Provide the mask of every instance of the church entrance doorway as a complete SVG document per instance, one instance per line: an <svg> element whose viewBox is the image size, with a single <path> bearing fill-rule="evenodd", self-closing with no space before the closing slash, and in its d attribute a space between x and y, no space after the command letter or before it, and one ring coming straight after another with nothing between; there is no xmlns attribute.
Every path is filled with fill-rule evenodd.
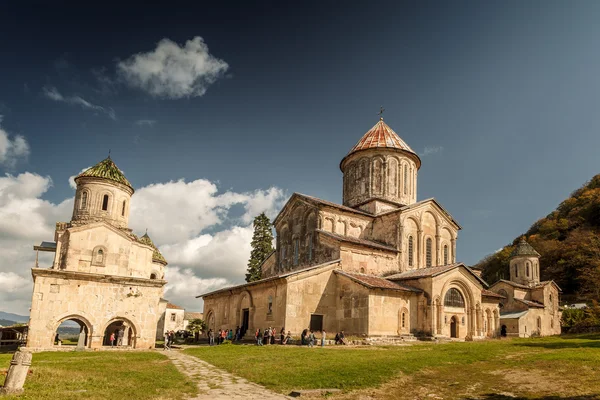
<svg viewBox="0 0 600 400"><path fill-rule="evenodd" d="M323 315L311 314L310 324L310 328L312 331L319 332L323 330Z"/></svg>
<svg viewBox="0 0 600 400"><path fill-rule="evenodd" d="M121 320L117 320L110 323L107 327L104 333L103 344L105 346L127 346L135 349L135 334L133 330L132 326L125 321ZM114 340L111 344L111 337L114 333Z"/></svg>
<svg viewBox="0 0 600 400"><path fill-rule="evenodd" d="M243 313L242 318L241 335L243 338L245 334L249 327L249 313L250 313L249 309L243 309L242 312Z"/></svg>
<svg viewBox="0 0 600 400"><path fill-rule="evenodd" d="M451 337L453 338L457 338L459 337L458 326L458 320L456 316L454 316L451 318L450 329Z"/></svg>

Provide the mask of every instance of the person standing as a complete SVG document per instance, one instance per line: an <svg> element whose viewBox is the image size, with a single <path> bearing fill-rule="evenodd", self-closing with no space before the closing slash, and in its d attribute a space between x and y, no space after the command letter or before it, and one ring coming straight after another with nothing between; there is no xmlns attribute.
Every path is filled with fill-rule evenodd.
<svg viewBox="0 0 600 400"><path fill-rule="evenodd" d="M276 330L274 327L271 329L270 344L274 345L275 344Z"/></svg>
<svg viewBox="0 0 600 400"><path fill-rule="evenodd" d="M326 331L323 329L321 333L321 347L324 347L325 345L326 335Z"/></svg>
<svg viewBox="0 0 600 400"><path fill-rule="evenodd" d="M280 332L280 344L285 344L285 327L282 327L281 331Z"/></svg>
<svg viewBox="0 0 600 400"><path fill-rule="evenodd" d="M209 329L208 333L209 343L210 346L214 346L215 342L214 337L214 333L212 329Z"/></svg>
<svg viewBox="0 0 600 400"><path fill-rule="evenodd" d="M308 345L309 347L313 347L315 339L315 336L313 330L310 330L310 333L308 339Z"/></svg>
<svg viewBox="0 0 600 400"><path fill-rule="evenodd" d="M265 345L269 345L269 338L270 328L268 328L264 330L263 337L263 341Z"/></svg>
<svg viewBox="0 0 600 400"><path fill-rule="evenodd" d="M114 333L115 332L111 333L109 340L110 340L111 347L114 347L115 337Z"/></svg>
<svg viewBox="0 0 600 400"><path fill-rule="evenodd" d="M236 342L241 341L241 330L239 326L237 326L235 336L235 340Z"/></svg>
<svg viewBox="0 0 600 400"><path fill-rule="evenodd" d="M256 333L255 331L255 335L256 345L258 346L262 346L262 333L260 329L261 328L257 328Z"/></svg>
<svg viewBox="0 0 600 400"><path fill-rule="evenodd" d="M117 346L122 346L123 344L124 330L125 329L121 328L118 330L117 341Z"/></svg>

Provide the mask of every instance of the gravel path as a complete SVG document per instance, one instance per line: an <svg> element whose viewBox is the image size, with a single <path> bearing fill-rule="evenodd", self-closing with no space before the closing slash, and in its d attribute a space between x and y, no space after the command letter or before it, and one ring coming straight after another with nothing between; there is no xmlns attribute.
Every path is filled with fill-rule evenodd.
<svg viewBox="0 0 600 400"><path fill-rule="evenodd" d="M249 399L272 400L290 399L290 397L270 391L264 387L248 381L245 379L235 376L193 356L187 355L177 350L170 351L162 351L182 373L191 378L197 384L199 391L199 395L188 400L198 400L209 399L214 400Z"/></svg>

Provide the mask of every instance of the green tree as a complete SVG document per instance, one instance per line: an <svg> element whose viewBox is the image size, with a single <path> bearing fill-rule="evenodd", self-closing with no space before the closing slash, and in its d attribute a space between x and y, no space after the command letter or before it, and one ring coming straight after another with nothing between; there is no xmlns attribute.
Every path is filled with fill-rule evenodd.
<svg viewBox="0 0 600 400"><path fill-rule="evenodd" d="M255 218L253 224L254 232L251 244L252 248L246 275L246 282L252 282L261 279L261 271L260 267L263 261L274 251L273 244L272 224L264 212Z"/></svg>
<svg viewBox="0 0 600 400"><path fill-rule="evenodd" d="M205 321L201 319L194 319L189 322L187 326L187 330L193 332L197 332L195 331L201 332L205 331L207 327L207 325Z"/></svg>

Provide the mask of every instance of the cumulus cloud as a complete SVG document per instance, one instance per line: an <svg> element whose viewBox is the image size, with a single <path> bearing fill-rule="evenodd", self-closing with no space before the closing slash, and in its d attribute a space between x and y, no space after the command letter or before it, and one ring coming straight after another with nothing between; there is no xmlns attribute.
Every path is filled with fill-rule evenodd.
<svg viewBox="0 0 600 400"><path fill-rule="evenodd" d="M69 186L74 190L76 190L77 186L75 182L75 179L78 175L92 167L93 166L88 166L88 167L81 169L77 174L73 175L68 178Z"/></svg>
<svg viewBox="0 0 600 400"><path fill-rule="evenodd" d="M0 126L0 165L10 168L14 167L19 160L27 158L30 152L30 147L25 137L18 135L10 136L9 133ZM4 116L0 115L0 122L1 124Z"/></svg>
<svg viewBox="0 0 600 400"><path fill-rule="evenodd" d="M117 69L119 74L129 86L138 88L156 97L175 99L187 97L195 97L204 95L208 87L224 74L229 67L226 62L211 55L203 38L196 36L181 46L167 38L162 39L154 50L149 52L136 54L123 61L118 62Z"/></svg>
<svg viewBox="0 0 600 400"><path fill-rule="evenodd" d="M443 151L443 147L441 146L434 147L428 146L426 146L423 151L424 152L421 152L420 156L423 157L433 154L435 154Z"/></svg>
<svg viewBox="0 0 600 400"><path fill-rule="evenodd" d="M181 180L149 185L136 190L131 203L130 227L140 235L148 227L148 233L169 262L166 274L168 284L165 289L165 298L190 310L202 310L202 302L194 296L226 286L243 282L247 261L249 257L253 217L264 211L273 218L287 197L281 189L275 188L246 192L220 191L215 183L201 179L188 182ZM0 178L0 252L0 270L5 274L0 276L0 310L26 314L30 305L32 283L29 269L35 264L35 253L31 246L45 240L52 240L55 222L70 220L74 200L70 197L56 204L42 198L52 186L52 178L28 172L16 176L8 175ZM40 253L40 267L50 267L52 253Z"/></svg>
<svg viewBox="0 0 600 400"><path fill-rule="evenodd" d="M111 119L116 120L116 113L112 108L108 107L103 107L92 103L77 95L71 96L65 96L58 91L58 89L52 86L45 86L41 89L44 96L51 100L79 106L85 109L91 110L105 114Z"/></svg>

